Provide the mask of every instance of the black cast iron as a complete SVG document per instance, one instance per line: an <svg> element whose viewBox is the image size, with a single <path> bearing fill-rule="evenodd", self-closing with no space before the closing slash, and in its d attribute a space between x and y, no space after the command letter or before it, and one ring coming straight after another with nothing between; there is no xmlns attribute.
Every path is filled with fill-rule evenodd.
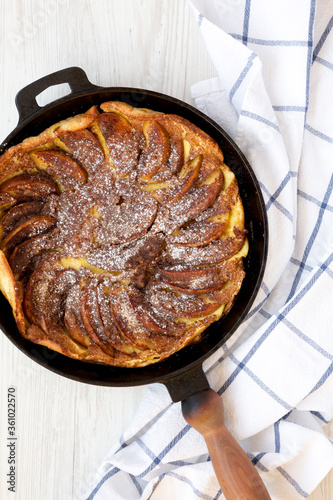
<svg viewBox="0 0 333 500"><path fill-rule="evenodd" d="M86 111L91 105L98 105L108 100L120 100L137 107L149 108L163 112L180 115L195 124L216 140L224 153L226 163L236 175L244 207L250 250L245 262L246 275L242 287L230 312L218 322L213 324L207 329L201 342L187 347L162 362L143 368L125 368L111 367L74 360L26 340L19 334L8 303L0 293L0 326L6 335L18 348L35 361L46 368L68 378L85 383L107 386L130 386L148 384L158 382L166 384L173 401L179 401L199 391L210 387L202 370L202 362L220 347L236 330L244 319L254 301L261 283L267 257L268 239L267 217L264 203L258 182L251 167L242 153L225 131L209 118L190 105L167 95L143 89L120 87L105 88L91 84L83 70L77 67L72 67L55 72L36 81L24 88L17 94L16 103L19 114L18 125L4 141L0 147L0 154L7 148L20 142L25 138L38 134L61 119ZM68 82L71 90L70 94L43 107L37 104L36 97L48 87Z"/></svg>

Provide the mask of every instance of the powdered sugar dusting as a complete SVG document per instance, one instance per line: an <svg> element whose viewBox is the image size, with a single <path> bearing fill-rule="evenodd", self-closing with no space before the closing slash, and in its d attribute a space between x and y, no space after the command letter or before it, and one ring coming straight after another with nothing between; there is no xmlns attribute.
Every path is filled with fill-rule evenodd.
<svg viewBox="0 0 333 500"><path fill-rule="evenodd" d="M209 219L229 211L238 193L235 184L223 191L220 162L205 161L206 145L196 138L191 141L192 128L186 129L186 123L172 127L172 118L165 120L162 115L132 121L116 113L101 113L90 128L60 134L53 148L48 147L45 153L39 147L35 155L36 171L19 175L0 184L0 200L3 212L2 226L5 237L14 236L13 231L17 231L24 236L24 225L40 219L45 221L40 230L47 233L41 236L36 223L14 252L7 250L15 277L25 285L25 306L28 319L56 339L59 327L81 350L86 349L94 360L107 357L109 364L125 364L134 359L138 365L171 354L214 320L214 312L221 304L232 300L239 289L243 276L239 259L234 262L235 270L231 271L223 264L241 248L245 238L242 222L223 234L229 218ZM38 158L47 163L46 172L39 172Z"/></svg>

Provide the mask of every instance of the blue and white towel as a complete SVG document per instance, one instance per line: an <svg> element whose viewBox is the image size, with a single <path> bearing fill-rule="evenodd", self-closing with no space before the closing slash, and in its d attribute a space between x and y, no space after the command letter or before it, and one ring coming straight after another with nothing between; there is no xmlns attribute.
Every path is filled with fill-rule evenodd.
<svg viewBox="0 0 333 500"><path fill-rule="evenodd" d="M268 212L270 240L268 263L260 293L247 319L228 343L205 362L204 367L211 385L224 399L226 424L246 451L259 472L273 500L305 499L333 467L333 444L323 431L323 425L333 418L333 206L333 32L333 2L325 0L192 0L191 4L208 51L216 68L219 77L193 85L192 93L196 106L226 129L245 153L259 180ZM173 404L164 386L156 384L149 387L133 422L105 459L86 498L100 500L143 500L196 499L215 500L224 498L215 477L203 438L184 421L179 404Z"/></svg>

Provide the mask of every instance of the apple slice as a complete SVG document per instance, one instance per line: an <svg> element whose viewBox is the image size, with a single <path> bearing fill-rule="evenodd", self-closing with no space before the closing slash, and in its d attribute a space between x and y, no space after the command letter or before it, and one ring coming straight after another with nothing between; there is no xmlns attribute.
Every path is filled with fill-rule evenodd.
<svg viewBox="0 0 333 500"><path fill-rule="evenodd" d="M111 246L103 247L87 253L86 256L86 260L89 265L111 272L118 272L140 268L151 263L161 255L164 244L164 237L161 235L146 235L131 244L127 245Z"/></svg>
<svg viewBox="0 0 333 500"><path fill-rule="evenodd" d="M163 190L159 196L161 195L160 202L167 205L174 203L184 196L195 184L198 178L199 172L202 164L203 156L200 154L193 159L184 165L179 173L176 185L167 190Z"/></svg>
<svg viewBox="0 0 333 500"><path fill-rule="evenodd" d="M46 300L49 282L54 276L54 275L59 268L59 261L60 255L56 252L49 252L42 260L32 274L25 288L23 303L24 312L29 322L41 327L44 316L44 300Z"/></svg>
<svg viewBox="0 0 333 500"><path fill-rule="evenodd" d="M149 336L149 332L137 319L134 315L132 307L128 299L128 291L119 285L111 288L110 304L113 321L123 337L132 345L141 350L152 349L155 347Z"/></svg>
<svg viewBox="0 0 333 500"><path fill-rule="evenodd" d="M17 202L16 198L15 197L10 195L11 194L4 193L0 193L0 218L5 212L5 211L9 209L14 206Z"/></svg>
<svg viewBox="0 0 333 500"><path fill-rule="evenodd" d="M133 287L128 292L128 299L131 305L135 315L147 330L157 333L163 334L166 332L170 331L170 326L167 321L160 316L154 311L152 307L146 299L145 294L141 291Z"/></svg>
<svg viewBox="0 0 333 500"><path fill-rule="evenodd" d="M191 222L175 232L167 237L168 241L176 245L187 246L203 246L218 238L223 232L227 225L229 220L229 214L225 213L215 217L210 220Z"/></svg>
<svg viewBox="0 0 333 500"><path fill-rule="evenodd" d="M147 182L148 184L152 184L154 190L158 189L158 186L164 185L167 186L173 185L170 181L177 179L177 175L186 162L184 159L188 157L186 149L186 141L170 135L169 138L169 152L167 160L155 174L151 176Z"/></svg>
<svg viewBox="0 0 333 500"><path fill-rule="evenodd" d="M184 196L196 183L199 173L202 161L202 155L200 154L193 159L185 164L177 176L173 176L171 179L164 182L151 183L146 186L140 188L143 190L149 192L163 205L168 205L174 203Z"/></svg>
<svg viewBox="0 0 333 500"><path fill-rule="evenodd" d="M59 202L59 196L53 195L51 195L46 198L45 203L41 212L42 215L52 216L56 216Z"/></svg>
<svg viewBox="0 0 333 500"><path fill-rule="evenodd" d="M173 219L183 219L186 217L185 223L188 220L196 218L199 214L205 211L214 201L219 193L223 183L223 175L220 169L213 172L201 183L197 186L196 190L188 192L178 201L170 205L170 217Z"/></svg>
<svg viewBox="0 0 333 500"><path fill-rule="evenodd" d="M200 294L216 290L222 287L229 279L229 277L226 269L222 266L218 266L198 269L199 268L178 269L180 268L166 269L160 269L160 273L164 284L174 290L180 291L193 294Z"/></svg>
<svg viewBox="0 0 333 500"><path fill-rule="evenodd" d="M56 183L49 177L41 174L21 174L4 181L0 186L0 193L6 193L16 198L17 201L26 201L34 199L43 199L52 194L59 194Z"/></svg>
<svg viewBox="0 0 333 500"><path fill-rule="evenodd" d="M36 236L47 232L54 228L56 224L56 220L54 217L40 216L35 216L21 224L8 234L2 242L0 246L1 249L8 257L14 249L14 248L25 240L32 238Z"/></svg>
<svg viewBox="0 0 333 500"><path fill-rule="evenodd" d="M166 250L165 259L168 264L180 265L183 264L189 266L201 265L206 266L212 264L216 264L226 259L228 259L238 252L242 247L246 238L246 232L240 232L236 237L223 235L218 239L213 241L207 245L202 247L188 247L168 244Z"/></svg>
<svg viewBox="0 0 333 500"><path fill-rule="evenodd" d="M185 223L195 218L209 207L214 201L220 191L223 181L223 175L220 169L218 169L211 173L196 190L192 190L184 195L181 199L170 205L160 207L151 230L155 233L160 231L169 234L178 229Z"/></svg>
<svg viewBox="0 0 333 500"><path fill-rule="evenodd" d="M147 329L141 322L136 315L128 295L132 293L132 288L128 286L125 290L121 285L114 285L111 290L110 301L111 307L111 311L114 322L121 333L123 337L125 337L129 343L142 350L152 349L162 353L169 349L172 342L172 334L164 335L155 334Z"/></svg>
<svg viewBox="0 0 333 500"><path fill-rule="evenodd" d="M1 220L0 223L0 237L3 238L12 231L19 225L34 216L40 214L43 208L44 202L40 200L36 200L34 201L22 203L11 208Z"/></svg>
<svg viewBox="0 0 333 500"><path fill-rule="evenodd" d="M107 354L114 357L114 350L112 346L108 341L108 339L105 335L104 327L100 312L96 288L98 281L94 278L84 287L81 293L81 306L80 310L82 319L84 326L92 340Z"/></svg>
<svg viewBox="0 0 333 500"><path fill-rule="evenodd" d="M95 232L95 241L102 245L114 245L129 242L137 239L144 234L145 234L154 221L158 206L157 201L152 197L141 191L135 190L127 196L121 199L121 203L103 207L104 209L99 220L99 225Z"/></svg>
<svg viewBox="0 0 333 500"><path fill-rule="evenodd" d="M146 146L141 152L141 153L137 167L139 180L143 182L149 182L152 176L161 170L166 164L170 148L170 142L169 135L165 128L156 121L147 121L143 124L142 131L146 140Z"/></svg>
<svg viewBox="0 0 333 500"><path fill-rule="evenodd" d="M112 345L116 350L125 354L132 354L135 352L139 352L139 350L132 345L123 337L118 329L115 325L113 319L111 311L109 294L106 292L106 288L102 283L97 286L97 295L99 304L99 308L104 330L104 334L106 339L108 343Z"/></svg>
<svg viewBox="0 0 333 500"><path fill-rule="evenodd" d="M10 257L9 262L11 268L16 280L19 281L23 280L25 282L33 271L38 263L40 258L46 252L57 247L57 229L50 232L43 234L27 240L15 247L15 248Z"/></svg>
<svg viewBox="0 0 333 500"><path fill-rule="evenodd" d="M219 214L229 212L233 206L238 202L239 196L238 185L235 177L227 188L221 191L215 202L213 204L202 216L202 218L213 217Z"/></svg>
<svg viewBox="0 0 333 500"><path fill-rule="evenodd" d="M114 113L102 113L97 118L93 125L93 129L102 145L105 155L111 165L115 170L118 177L124 177L137 166L139 155L139 135L132 127L128 120L122 116Z"/></svg>
<svg viewBox="0 0 333 500"><path fill-rule="evenodd" d="M156 174L155 174L149 179L149 183L155 184L162 183L169 181L178 174L186 162L185 160L186 154L186 148L185 143L187 142L171 135L169 137L169 144L170 144L168 157L165 163Z"/></svg>
<svg viewBox="0 0 333 500"><path fill-rule="evenodd" d="M233 301L238 292L240 288L245 275L243 268L239 265L235 265L233 271L232 275L230 280L218 290L213 291L206 293L206 298L210 301L217 301L221 304L228 304Z"/></svg>
<svg viewBox="0 0 333 500"><path fill-rule="evenodd" d="M212 153L207 153L205 154L204 155L203 160L198 179L198 183L204 183L209 176L214 172L217 170L220 170L223 176L223 169L224 171L223 164L224 166L223 159L222 157Z"/></svg>
<svg viewBox="0 0 333 500"><path fill-rule="evenodd" d="M40 325L45 331L53 336L56 336L57 332L63 333L64 323L64 314L65 312L64 307L67 295L70 290L77 281L78 279L78 273L73 269L62 269L55 272L52 278L48 281L47 288L42 305L43 313Z"/></svg>
<svg viewBox="0 0 333 500"><path fill-rule="evenodd" d="M45 170L49 174L60 184L61 190L72 189L78 185L78 183L87 182L87 173L73 158L64 152L53 150L49 150L45 151L34 151L29 154L39 169Z"/></svg>
<svg viewBox="0 0 333 500"><path fill-rule="evenodd" d="M139 290L135 290L134 286L128 294L128 297L133 309L134 313L138 319L144 326L148 330L152 333L161 335L172 336L180 338L184 333L184 325L174 321L175 315L170 312L163 311L163 312L156 310L150 303L145 293Z"/></svg>
<svg viewBox="0 0 333 500"><path fill-rule="evenodd" d="M165 312L170 313L177 317L184 317L188 318L201 317L213 313L220 305L217 299L207 300L205 295L196 295L183 292L174 291L164 284L156 283L151 283L147 289L147 296L154 308L161 312Z"/></svg>
<svg viewBox="0 0 333 500"><path fill-rule="evenodd" d="M64 323L67 329L68 333L73 340L84 347L88 347L91 342L90 338L82 320L81 313L81 287L80 283L75 283L68 293L66 298L64 314Z"/></svg>
<svg viewBox="0 0 333 500"><path fill-rule="evenodd" d="M103 168L105 164L105 158L103 150L98 140L93 133L86 129L62 133L54 140L55 144L66 152L72 155L74 159L78 161L89 175L94 175L100 172Z"/></svg>
<svg viewBox="0 0 333 500"><path fill-rule="evenodd" d="M180 171L182 167L185 163L185 157L186 153L184 140L179 139L171 135L170 136L170 150L168 159L167 163L170 170L172 174L177 175Z"/></svg>

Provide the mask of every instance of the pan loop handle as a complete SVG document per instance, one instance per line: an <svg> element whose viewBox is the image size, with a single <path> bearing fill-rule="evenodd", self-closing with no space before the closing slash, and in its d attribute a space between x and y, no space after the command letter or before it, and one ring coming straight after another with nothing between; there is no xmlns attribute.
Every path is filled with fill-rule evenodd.
<svg viewBox="0 0 333 500"><path fill-rule="evenodd" d="M94 85L89 81L85 72L80 67L70 67L55 72L39 79L20 90L16 96L15 102L19 115L19 124L37 112L39 112L43 108L37 104L36 97L42 92L52 86L67 83L71 89L70 96L85 91L99 89L100 87Z"/></svg>

